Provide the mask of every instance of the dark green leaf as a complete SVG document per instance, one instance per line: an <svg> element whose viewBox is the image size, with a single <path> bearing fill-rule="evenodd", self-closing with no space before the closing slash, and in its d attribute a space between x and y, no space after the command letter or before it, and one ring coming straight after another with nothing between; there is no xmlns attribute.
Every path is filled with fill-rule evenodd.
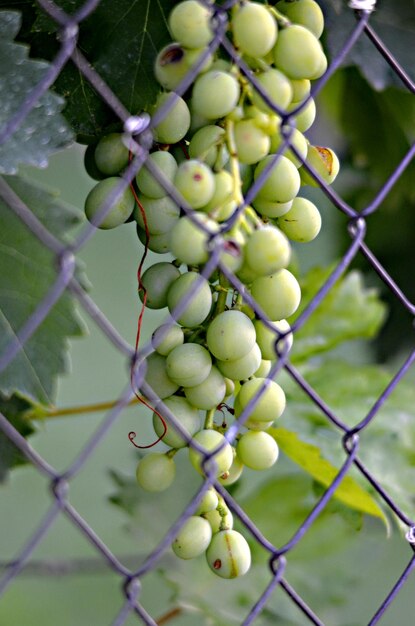
<svg viewBox="0 0 415 626"><path fill-rule="evenodd" d="M68 145L72 139L72 134L60 112L64 103L63 99L48 90L42 97L13 134L0 147L0 173L15 174L18 170L19 164L28 164L40 167L46 167L50 154ZM4 127L24 102L30 92L40 81L49 67L47 63L28 58L28 47L12 42L19 29L21 21L18 13L9 11L0 12L0 128Z"/></svg>
<svg viewBox="0 0 415 626"><path fill-rule="evenodd" d="M32 405L27 400L14 396L9 399L6 399L0 396L0 412L8 419L11 424L22 436L27 437L35 432L31 425L24 417L25 412L30 409ZM10 469L28 462L26 458L4 433L0 429L0 483L4 482Z"/></svg>
<svg viewBox="0 0 415 626"><path fill-rule="evenodd" d="M296 333L291 355L293 362L303 361L318 353L326 352L346 341L359 338L371 338L376 335L385 317L385 306L380 302L376 289L368 289L364 287L361 273L353 271L347 274L336 283L302 328ZM302 280L302 302L297 315L299 315L319 289L326 281L333 268L323 269L317 268L310 271Z"/></svg>
<svg viewBox="0 0 415 626"><path fill-rule="evenodd" d="M2 281L0 291L0 353L4 350L10 341L25 323L55 282L57 275L54 256L15 215L11 209L0 198L0 264L2 268ZM58 301L42 323L8 367L0 375L0 391L7 398L16 393L37 403L53 404L57 376L68 370L68 337L82 334L83 328L72 297L65 293ZM5 177L6 182L47 228L59 238L80 221L80 215L76 210L60 201L56 194L24 179Z"/></svg>

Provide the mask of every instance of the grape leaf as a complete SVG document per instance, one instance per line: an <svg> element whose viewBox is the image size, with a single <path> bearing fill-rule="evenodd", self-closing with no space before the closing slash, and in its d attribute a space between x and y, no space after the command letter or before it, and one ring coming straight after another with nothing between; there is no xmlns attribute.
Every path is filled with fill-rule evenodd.
<svg viewBox="0 0 415 626"><path fill-rule="evenodd" d="M320 448L304 441L295 433L283 428L272 428L267 431L277 442L280 449L293 461L303 469L318 482L328 488L338 473L338 469L321 456ZM380 518L387 524L388 520L380 507L370 494L357 483L349 474L342 481L333 496L347 506L360 512ZM344 453L344 461L346 456Z"/></svg>
<svg viewBox="0 0 415 626"><path fill-rule="evenodd" d="M35 106L9 138L0 147L0 174L17 174L19 164L28 164L40 167L45 167L51 154L68 145L72 140L72 133L60 112L64 103L63 99L50 91L46 91ZM0 131L7 123L22 105L30 92L41 80L50 66L45 62L29 59L27 46L15 43L13 40L19 30L21 19L18 13L9 11L0 12Z"/></svg>
<svg viewBox="0 0 415 626"><path fill-rule="evenodd" d="M307 359L316 354L329 351L338 345L346 341L359 338L371 338L375 336L384 320L386 311L385 307L379 298L377 290L365 288L363 284L362 274L356 271L351 271L338 281L303 326L296 332L291 355L292 362L299 362ZM302 302L296 315L298 317L312 298L324 284L333 269L329 267L324 269L318 268L313 269L301 280L302 294Z"/></svg>
<svg viewBox="0 0 415 626"><path fill-rule="evenodd" d="M0 395L0 412L8 419L11 424L22 436L27 437L35 432L30 423L24 419L24 413L33 405L25 399L14 396L7 400ZM26 458L4 433L0 429L0 483L4 483L10 469L28 462Z"/></svg>
<svg viewBox="0 0 415 626"><path fill-rule="evenodd" d="M0 197L0 262L2 269L2 282L0 290L0 354L25 323L54 283L57 275L54 256L15 215ZM0 391L7 399L16 393L36 403L53 404L57 377L68 370L68 337L81 335L84 329L72 298L68 293L64 293L38 328L15 358L0 375ZM61 237L80 221L80 212L59 201L56 194L20 177L3 178L18 196L23 200L42 223L57 237Z"/></svg>

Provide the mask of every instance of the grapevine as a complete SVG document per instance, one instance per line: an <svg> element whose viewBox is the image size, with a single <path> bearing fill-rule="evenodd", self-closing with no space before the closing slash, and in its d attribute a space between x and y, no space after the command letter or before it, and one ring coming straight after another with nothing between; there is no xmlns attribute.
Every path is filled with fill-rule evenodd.
<svg viewBox="0 0 415 626"><path fill-rule="evenodd" d="M152 352L146 359L145 382L160 399L153 412L154 432L170 449L166 452L149 452L138 464L136 475L140 486L149 491L164 491L175 479L175 453L187 447L191 466L202 475L212 474L223 487L236 482L246 467L256 471L271 469L278 459L278 444L267 431L282 415L286 404L284 389L269 374L278 357L292 348L292 337L289 319L299 307L302 292L291 265L291 242L310 242L320 233L321 219L317 206L301 195L301 186L316 184L304 164L311 166L328 185L334 181L339 169L339 161L331 148L311 145L305 134L313 123L317 111L310 90L312 81L324 75L328 61L319 40L325 23L316 0L283 0L274 6L249 1L236 3L228 12L227 35L246 66L249 76L220 49L201 63L197 63L215 33L215 5L185 0L175 5L168 19L172 42L156 54L154 74L162 89L150 112L155 115L170 102L166 116L153 127L153 142L150 155L131 186L126 188L98 225L108 230L131 220L136 226L139 240L154 253L171 256L139 272L139 296L147 309L167 309L171 317L153 331ZM186 560L205 553L211 572L228 579L247 573L251 560L248 541L233 528L233 515L214 486L207 491L194 514L183 525L171 547L177 556ZM118 185L131 157L120 133L111 133L85 152L85 168L98 182L86 199L85 214L94 224L105 200ZM217 238L221 246L218 268L208 277L200 275ZM194 64L200 69L192 86L172 103L172 94ZM240 419L239 433L233 441L226 439L228 420ZM249 205L244 201L249 188L259 180L262 184ZM180 207L167 192L173 186L181 199ZM187 434L186 438L176 429L171 414ZM235 284L229 278L230 273L239 279Z"/></svg>

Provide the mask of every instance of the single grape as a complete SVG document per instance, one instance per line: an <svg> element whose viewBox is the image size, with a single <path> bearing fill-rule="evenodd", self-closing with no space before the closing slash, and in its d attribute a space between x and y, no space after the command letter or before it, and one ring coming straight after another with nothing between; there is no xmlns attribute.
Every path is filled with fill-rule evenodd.
<svg viewBox="0 0 415 626"><path fill-rule="evenodd" d="M145 230L143 229L137 223L137 235L141 242L144 246L148 246L148 249L155 253L160 254L164 254L169 252L170 248L170 232L162 233L158 235L151 233L148 242Z"/></svg>
<svg viewBox="0 0 415 626"><path fill-rule="evenodd" d="M101 172L107 176L111 176L119 174L128 164L129 156L129 149L124 145L121 133L110 133L100 139L95 149L94 156L97 167Z"/></svg>
<svg viewBox="0 0 415 626"><path fill-rule="evenodd" d="M190 516L179 531L172 544L172 548L177 557L184 559L191 559L196 557L205 552L210 543L212 536L212 530L211 526L207 520L199 516Z"/></svg>
<svg viewBox="0 0 415 626"><path fill-rule="evenodd" d="M243 536L238 532L234 530L223 530L213 535L212 540L206 552L207 561L209 566L214 573L223 578L228 579L235 578L243 575L249 570L251 563L251 555L249 545Z"/></svg>
<svg viewBox="0 0 415 626"><path fill-rule="evenodd" d="M326 184L330 184L334 181L338 174L340 166L338 158L334 151L332 149L325 147L309 145L306 162L309 165L314 168ZM319 186L319 183L303 168L301 168L300 173L303 184L307 184L313 186Z"/></svg>
<svg viewBox="0 0 415 626"><path fill-rule="evenodd" d="M172 254L182 263L189 265L199 265L208 261L209 254L207 247L209 238L209 234L196 224L199 223L210 231L210 233L214 233L218 231L218 227L217 223L204 214L197 214L193 216L194 221L189 217L182 217L174 226L171 231L170 238L170 249Z"/></svg>
<svg viewBox="0 0 415 626"><path fill-rule="evenodd" d="M161 121L154 127L154 137L156 141L160 143L171 144L177 143L185 137L190 125L190 111L185 101L179 96L171 92L161 93L158 97L152 113L156 115L160 109L170 103L168 111Z"/></svg>
<svg viewBox="0 0 415 626"><path fill-rule="evenodd" d="M272 426L274 422L272 421L263 421L249 418L244 422L244 426L249 429L253 431L266 431Z"/></svg>
<svg viewBox="0 0 415 626"><path fill-rule="evenodd" d="M207 346L214 356L222 361L227 361L237 359L248 353L253 347L255 343L255 329L250 319L243 313L237 310L229 310L221 313L213 319L208 328L206 336Z"/></svg>
<svg viewBox="0 0 415 626"><path fill-rule="evenodd" d="M89 193L85 201L85 213L88 220L94 223L100 213L108 201L109 197L113 195L122 183L122 178L114 176L103 180L97 183ZM105 216L99 222L94 225L101 229L112 229L126 222L134 210L135 202L134 196L128 185L124 190L119 192L114 200Z"/></svg>
<svg viewBox="0 0 415 626"><path fill-rule="evenodd" d="M193 435L200 430L200 420L199 411L188 403L186 399L182 397L174 395L164 400L166 407L173 413L177 420L188 433L189 437ZM163 417L167 426L167 430L162 439L167 446L177 449L186 446L187 442L175 428L169 419L164 413L164 408L157 404L156 409ZM158 437L162 436L164 430L164 426L159 416L154 411L153 416L153 424L154 430Z"/></svg>
<svg viewBox="0 0 415 626"><path fill-rule="evenodd" d="M276 350L276 342L278 338L278 332L275 332L268 328L260 319L254 321L254 324L256 332L256 339L261 350L262 355L264 359L275 360L278 356ZM278 344L278 349L281 353L286 351L290 351L293 343L293 337L292 333L288 333ZM290 326L286 320L284 319L277 321L271 321L270 323L275 330L285 333L290 330Z"/></svg>
<svg viewBox="0 0 415 626"><path fill-rule="evenodd" d="M268 375L271 369L272 363L272 361L267 359L262 359L260 364L254 375L259 378L264 378L268 377Z"/></svg>
<svg viewBox="0 0 415 626"><path fill-rule="evenodd" d="M290 160L298 169L307 157L308 146L308 142L305 136L296 128L291 130L290 143L286 149L281 153ZM271 138L271 146L270 150L273 154L277 152L284 140L280 132L278 130ZM296 156L290 146L290 145L294 147L300 155L299 157Z"/></svg>
<svg viewBox="0 0 415 626"><path fill-rule="evenodd" d="M169 377L172 381L180 386L189 387L200 385L208 376L211 370L212 362L210 354L204 347L199 344L193 343L185 343L174 348L166 357L166 370Z"/></svg>
<svg viewBox="0 0 415 626"><path fill-rule="evenodd" d="M310 128L314 122L316 115L316 107L315 102L312 97L307 103L295 116L295 122L297 130L302 133L306 132ZM292 102L288 109L289 112L297 108L300 103L298 102Z"/></svg>
<svg viewBox="0 0 415 626"><path fill-rule="evenodd" d="M215 183L213 173L209 166L195 159L190 159L181 163L178 168L174 178L174 184L176 188L181 194L186 201L192 208L197 209L202 207L210 201L213 196L215 188Z"/></svg>
<svg viewBox="0 0 415 626"><path fill-rule="evenodd" d="M151 309L160 309L167 306L167 292L171 285L181 274L177 267L170 263L166 262L160 262L149 267L142 275L141 282L144 288L139 290L140 299L144 302L144 293L146 293L146 306Z"/></svg>
<svg viewBox="0 0 415 626"><path fill-rule="evenodd" d="M323 52L320 42L310 30L300 25L293 24L281 30L273 51L275 66L290 78L295 79L308 79L313 78L320 66Z"/></svg>
<svg viewBox="0 0 415 626"><path fill-rule="evenodd" d="M216 215L220 212L224 205L228 203L233 199L234 189L234 180L231 174L227 170L222 170L219 172L214 174L215 190L211 199L202 209L204 212Z"/></svg>
<svg viewBox="0 0 415 626"><path fill-rule="evenodd" d="M184 392L187 399L192 405L200 409L207 410L213 409L221 403L224 399L226 390L226 386L224 378L218 369L213 365L207 378L200 384L190 387L185 387Z"/></svg>
<svg viewBox="0 0 415 626"><path fill-rule="evenodd" d="M165 454L159 453L151 453L141 459L138 464L136 472L136 478L139 485L148 492L160 492L169 488L175 477L175 473L176 469L174 460Z"/></svg>
<svg viewBox="0 0 415 626"><path fill-rule="evenodd" d="M278 10L285 14L292 22L299 24L305 27L313 33L315 37L320 38L323 32L324 26L324 16L320 7L315 0L297 0L293 2L289 0L284 0L278 4Z"/></svg>
<svg viewBox="0 0 415 626"><path fill-rule="evenodd" d="M285 203L291 201L297 194L299 190L301 182L298 171L294 164L284 156L280 156L276 162L272 166L268 175L263 184L257 197L266 200L274 202ZM276 155L269 155L261 160L255 169L254 175L255 181L264 170L274 159Z"/></svg>
<svg viewBox="0 0 415 626"><path fill-rule="evenodd" d="M233 380L244 380L251 377L259 367L261 360L261 352L258 345L255 343L252 349L245 355L235 360L223 361L217 360L217 366L223 375Z"/></svg>
<svg viewBox="0 0 415 626"><path fill-rule="evenodd" d="M194 515L201 515L217 508L218 504L218 495L215 489L211 486L205 493Z"/></svg>
<svg viewBox="0 0 415 626"><path fill-rule="evenodd" d="M231 512L224 502L221 506L221 510L216 509L205 513L203 517L207 520L211 527L212 533L213 535L221 531L226 530L231 530L233 527L233 516Z"/></svg>
<svg viewBox="0 0 415 626"><path fill-rule="evenodd" d="M277 108L284 110L286 109L292 100L293 93L292 86L289 79L281 71L274 69L270 69L254 76L264 90L269 98ZM253 104L261 110L267 113L273 113L276 111L268 106L258 91L254 90L251 97Z"/></svg>
<svg viewBox="0 0 415 626"><path fill-rule="evenodd" d="M140 170L136 176L136 180L139 191L144 195L150 198L158 199L166 196L166 192L157 179L157 178L162 177L172 184L178 167L175 157L169 152L164 150L159 150L150 154L146 163L150 162L156 168L158 173L156 177L144 166Z"/></svg>
<svg viewBox="0 0 415 626"><path fill-rule="evenodd" d="M84 156L84 167L88 175L93 179L97 181L104 180L105 176L98 168L96 164L95 157L95 150L97 143L93 143L88 145L85 151Z"/></svg>
<svg viewBox="0 0 415 626"><path fill-rule="evenodd" d="M233 484L238 480L242 473L244 468L243 464L237 455L235 455L231 466L229 471L218 477L219 483L225 486L228 486Z"/></svg>
<svg viewBox="0 0 415 626"><path fill-rule="evenodd" d="M321 216L316 206L306 198L298 197L294 199L292 207L285 215L278 220L278 224L282 231L292 240L300 242L309 242L316 238L321 228Z"/></svg>
<svg viewBox="0 0 415 626"><path fill-rule="evenodd" d="M219 152L224 142L225 136L225 130L219 126L213 125L207 125L197 130L191 140L188 149L189 155L191 159L197 159L212 168L215 164L218 158Z"/></svg>
<svg viewBox="0 0 415 626"><path fill-rule="evenodd" d="M175 90L186 74L189 69L186 59L186 53L184 48L177 42L173 42L162 48L158 53L154 63L154 71L155 77L162 87L168 90Z"/></svg>
<svg viewBox="0 0 415 626"><path fill-rule="evenodd" d="M211 70L197 78L194 84L192 95L192 107L194 111L209 120L218 119L228 115L234 108L238 101L240 93L240 89L238 81L230 74L216 70Z"/></svg>
<svg viewBox="0 0 415 626"><path fill-rule="evenodd" d="M258 213L266 217L276 218L281 216L288 212L292 205L292 200L283 203L270 201L257 196L253 201L253 206Z"/></svg>
<svg viewBox="0 0 415 626"><path fill-rule="evenodd" d="M179 222L180 209L174 201L170 197L166 196L156 199L150 198L139 193L138 199L140 204L137 204L134 211L134 218L142 230L145 230L145 222L150 235L159 235L170 232L178 220Z"/></svg>
<svg viewBox="0 0 415 626"><path fill-rule="evenodd" d="M209 454L223 443L224 445L212 458L207 465L206 468L210 467L211 462L216 464L216 476L222 475L229 470L232 464L234 455L232 447L226 440L224 436L217 431L208 429L200 431L194 435L193 440L201 446L205 450L205 454ZM205 472L202 467L203 463L204 455L194 448L189 446L189 458L192 465L201 475Z"/></svg>
<svg viewBox="0 0 415 626"><path fill-rule="evenodd" d="M277 272L269 276L261 277L256 278L251 285L251 293L253 298L269 318L275 320L287 318L295 312L300 304L301 292L298 282L291 272L285 269L282 269Z"/></svg>
<svg viewBox="0 0 415 626"><path fill-rule="evenodd" d="M210 19L211 15L209 10L199 2L195 0L185 0L176 5L169 14L168 23L173 38L178 41L184 46L190 48L200 48L206 46L213 37L213 33L210 26Z"/></svg>
<svg viewBox="0 0 415 626"><path fill-rule="evenodd" d="M176 324L166 323L158 327L152 334L151 342L154 349L161 355L166 356L175 347L184 343L184 334L182 328Z"/></svg>
<svg viewBox="0 0 415 626"><path fill-rule="evenodd" d="M262 431L255 431L251 430L243 434L239 440L237 446L237 453L243 464L254 470L263 470L268 469L278 460L279 449L275 439L267 433Z"/></svg>
<svg viewBox="0 0 415 626"><path fill-rule="evenodd" d="M270 147L270 139L267 133L260 129L252 119L245 119L236 123L234 129L234 137L238 159L241 163L252 164L257 162L268 154Z"/></svg>
<svg viewBox="0 0 415 626"><path fill-rule="evenodd" d="M277 39L278 31L276 22L273 17L265 6L256 2L246 2L237 10L232 19L232 27L235 44L243 53L253 57L264 57L273 47Z"/></svg>
<svg viewBox="0 0 415 626"><path fill-rule="evenodd" d="M184 310L178 317L177 322L183 326L191 328L204 322L210 312L212 304L212 295L208 281L196 272L187 272L179 277L171 286L167 295L167 300L169 312L173 315L174 309L178 306L186 299L187 304Z"/></svg>
<svg viewBox="0 0 415 626"><path fill-rule="evenodd" d="M285 409L286 401L284 392L280 385L274 381L260 378L255 378L246 382L242 385L235 404L235 416L238 418L247 405L263 387L264 391L250 412L248 419L253 420L267 422L272 422L280 417Z"/></svg>
<svg viewBox="0 0 415 626"><path fill-rule="evenodd" d="M271 225L268 225L253 232L248 239L244 250L246 263L258 276L266 276L274 273L279 270L288 266L291 256L291 248L288 240L285 234L277 228Z"/></svg>
<svg viewBox="0 0 415 626"><path fill-rule="evenodd" d="M292 90L292 102L298 104L307 98L310 92L311 84L309 79L290 79Z"/></svg>
<svg viewBox="0 0 415 626"><path fill-rule="evenodd" d="M226 377L225 378L225 386L226 384L225 398L227 398L235 394L235 382L232 380Z"/></svg>
<svg viewBox="0 0 415 626"><path fill-rule="evenodd" d="M144 379L145 381L157 396L161 399L167 398L173 394L178 390L179 385L175 383L168 377L166 367L166 358L155 352L147 357L145 361L146 365L146 371Z"/></svg>

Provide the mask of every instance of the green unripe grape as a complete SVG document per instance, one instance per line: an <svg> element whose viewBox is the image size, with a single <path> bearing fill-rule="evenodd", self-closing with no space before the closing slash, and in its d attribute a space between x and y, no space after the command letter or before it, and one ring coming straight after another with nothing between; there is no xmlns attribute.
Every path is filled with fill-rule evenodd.
<svg viewBox="0 0 415 626"><path fill-rule="evenodd" d="M251 285L251 293L256 302L270 319L278 320L287 318L295 312L300 304L301 296L301 291L297 280L287 269L282 269L277 272L269 276L261 277L256 278Z"/></svg>
<svg viewBox="0 0 415 626"><path fill-rule="evenodd" d="M250 319L244 314L237 310L229 310L221 313L215 317L209 325L206 336L207 345L212 354L218 359L222 361L227 361L237 359L248 353L253 347L255 343L255 329Z"/></svg>
<svg viewBox="0 0 415 626"><path fill-rule="evenodd" d="M190 111L185 101L175 93L176 98L165 117L154 128L154 137L157 142L165 144L173 144L182 140L189 129L190 125ZM160 93L153 111L154 116L168 101L173 102L172 92Z"/></svg>
<svg viewBox="0 0 415 626"><path fill-rule="evenodd" d="M219 500L218 499L218 495L215 489L211 486L205 493L194 515L203 515L203 514L216 509L218 505Z"/></svg>
<svg viewBox="0 0 415 626"><path fill-rule="evenodd" d="M230 271L234 273L238 271L242 265L243 261L243 250L245 242L242 235L237 232L233 234L228 233L224 236L225 246L220 255L220 263Z"/></svg>
<svg viewBox="0 0 415 626"><path fill-rule="evenodd" d="M216 509L205 513L203 517L207 520L211 527L212 533L213 535L221 531L226 530L231 530L233 527L233 516L231 512L226 505L222 505L222 511L220 512Z"/></svg>
<svg viewBox="0 0 415 626"><path fill-rule="evenodd" d="M164 254L169 252L170 248L170 232L167 232L156 235L152 232L148 242L145 230L143 229L137 224L137 233L138 237L143 245L148 247L148 249L155 253L160 254Z"/></svg>
<svg viewBox="0 0 415 626"><path fill-rule="evenodd" d="M264 378L268 377L268 375L271 369L272 363L272 361L267 359L261 359L261 361L260 365L254 374L256 378L257 377L260 378Z"/></svg>
<svg viewBox="0 0 415 626"><path fill-rule="evenodd" d="M239 457L244 464L251 469L256 470L262 470L269 469L278 460L279 448L274 438L265 432L261 431L255 431L251 430L243 434L239 440L237 446L237 452Z"/></svg>
<svg viewBox="0 0 415 626"><path fill-rule="evenodd" d="M286 74L289 78L298 79L310 79L314 77L320 66L323 53L321 45L319 41L311 31L300 25L293 24L280 31L274 50L274 60L276 67Z"/></svg>
<svg viewBox="0 0 415 626"><path fill-rule="evenodd" d="M151 342L154 349L161 355L166 356L175 347L184 343L184 334L182 328L175 324L166 323L161 325L153 332Z"/></svg>
<svg viewBox="0 0 415 626"><path fill-rule="evenodd" d="M232 464L234 455L232 447L226 440L224 436L217 431L208 429L210 430L202 430L195 434L194 439L201 447L205 449L205 454L207 454L218 448L221 444L225 442L225 444L223 448L213 456L209 463L214 461L216 464L216 476L219 476L228 471ZM203 455L193 448L189 446L189 458L192 465L199 473L203 474L202 464L203 460Z"/></svg>
<svg viewBox="0 0 415 626"><path fill-rule="evenodd" d="M271 225L255 230L249 237L244 250L246 263L250 267L260 276L266 276L272 274L281 269L288 266L291 256L291 248L286 235L277 228Z"/></svg>
<svg viewBox="0 0 415 626"><path fill-rule="evenodd" d="M211 542L206 552L207 562L212 571L219 576L226 579L232 579L243 575L249 570L251 563L251 555L249 545L243 536L238 532L234 530L225 530L214 534Z"/></svg>
<svg viewBox="0 0 415 626"><path fill-rule="evenodd" d="M207 520L199 516L190 516L185 522L172 544L172 548L177 557L184 559L191 559L196 557L205 552L210 543L212 536L212 531L211 526Z"/></svg>
<svg viewBox="0 0 415 626"><path fill-rule="evenodd" d="M88 145L85 151L84 156L84 167L88 175L93 179L97 181L104 180L105 176L98 168L96 164L95 157L95 149L97 144L93 143Z"/></svg>
<svg viewBox="0 0 415 626"><path fill-rule="evenodd" d="M209 255L207 247L209 236L205 231L200 228L188 217L182 217L174 226L171 231L170 238L170 248L172 255L176 257L181 263L188 265L199 265L207 262ZM213 233L218 231L218 225L204 214L195 214L194 220L208 228Z"/></svg>
<svg viewBox="0 0 415 626"><path fill-rule="evenodd" d="M254 76L263 88L270 99L275 105L277 107L284 110L290 103L292 101L293 93L292 87L289 79L281 72L275 69L271 69ZM261 95L255 90L251 97L253 104L261 110L267 113L274 113L274 110L267 105Z"/></svg>
<svg viewBox="0 0 415 626"><path fill-rule="evenodd" d="M244 409L248 404L256 395L261 388L266 388L251 410L248 419L258 421L262 421L267 423L272 422L279 418L285 409L286 401L284 392L278 383L271 380L259 378L255 378L246 382L242 385L235 404L235 417L239 417Z"/></svg>
<svg viewBox="0 0 415 626"><path fill-rule="evenodd" d="M235 391L235 382L232 380L226 377L225 378L225 386L226 384L225 398L227 398L233 395Z"/></svg>
<svg viewBox="0 0 415 626"><path fill-rule="evenodd" d="M139 290L140 301L144 301L144 290L146 294L146 306L151 309L160 309L167 306L167 292L171 285L181 274L177 267L167 262L160 262L151 266L142 274L141 282L144 289Z"/></svg>
<svg viewBox="0 0 415 626"><path fill-rule="evenodd" d="M232 380L244 380L251 377L259 367L261 360L261 352L258 345L255 343L251 351L238 359L226 361L217 361L217 365L222 374Z"/></svg>
<svg viewBox="0 0 415 626"><path fill-rule="evenodd" d="M230 74L216 70L211 70L197 78L194 84L192 95L192 107L194 111L209 120L219 119L229 114L234 108L238 101L240 93L240 89L238 81Z"/></svg>
<svg viewBox="0 0 415 626"><path fill-rule="evenodd" d="M309 242L316 238L321 228L321 216L317 208L312 202L305 198L297 197L293 202L292 208L284 216L279 219L278 224L282 231L292 240L300 242Z"/></svg>
<svg viewBox="0 0 415 626"><path fill-rule="evenodd" d="M139 485L148 492L162 492L169 488L175 477L175 463L173 459L161 453L151 453L141 459L138 464L136 472L136 478Z"/></svg>
<svg viewBox="0 0 415 626"><path fill-rule="evenodd" d="M216 214L224 205L232 200L234 192L234 180L231 174L227 170L222 170L219 172L214 174L215 190L211 199L202 209L204 212Z"/></svg>
<svg viewBox="0 0 415 626"><path fill-rule="evenodd" d="M312 80L316 80L322 76L326 71L328 66L328 62L327 58L323 52L321 56L319 65L315 73L311 78Z"/></svg>
<svg viewBox="0 0 415 626"><path fill-rule="evenodd" d="M182 46L177 42L173 42L162 48L157 55L154 65L154 71L155 77L162 87L168 90L174 91L175 89L183 79L189 69L186 59L186 53Z"/></svg>
<svg viewBox="0 0 415 626"><path fill-rule="evenodd" d="M233 462L228 472L218 477L219 483L225 486L228 486L233 484L238 480L242 473L244 468L243 464L237 455L235 455Z"/></svg>
<svg viewBox="0 0 415 626"><path fill-rule="evenodd" d="M235 44L243 53L253 57L264 57L273 47L277 39L278 31L276 22L266 7L261 4L254 2L248 2L241 6L236 12L232 19L232 27Z"/></svg>
<svg viewBox="0 0 415 626"><path fill-rule="evenodd" d="M292 102L297 103L297 104L301 102L307 98L310 92L311 84L309 79L290 79L292 90Z"/></svg>
<svg viewBox="0 0 415 626"><path fill-rule="evenodd" d="M110 133L100 139L95 149L94 156L96 164L99 170L107 176L111 176L119 174L128 164L129 156L129 149L124 145L121 133Z"/></svg>
<svg viewBox="0 0 415 626"><path fill-rule="evenodd" d="M238 159L241 163L252 164L257 162L268 154L270 147L270 139L268 135L256 125L255 121L251 119L245 119L236 123L234 129L234 137Z"/></svg>
<svg viewBox="0 0 415 626"><path fill-rule="evenodd" d="M198 385L204 381L208 376L211 370L212 362L210 354L204 347L199 344L193 343L186 343L176 347L170 352L166 358L166 370L168 375L171 380L180 386L186 387L190 387Z"/></svg>
<svg viewBox="0 0 415 626"><path fill-rule="evenodd" d="M269 172L267 177L262 186L257 198L268 200L274 202L285 203L291 201L297 194L299 190L301 182L298 171L294 164L284 156L280 156ZM255 169L254 175L255 181L261 173L275 157L274 155L269 155L261 160Z"/></svg>
<svg viewBox="0 0 415 626"><path fill-rule="evenodd" d="M316 115L316 107L314 99L310 99L306 105L295 116L295 122L297 130L303 133L307 131L311 126L314 122ZM294 110L300 103L296 102L292 102L288 108L288 112Z"/></svg>
<svg viewBox="0 0 415 626"><path fill-rule="evenodd" d="M286 148L282 154L290 160L298 169L307 157L308 146L308 142L305 137L298 129L293 128L290 137L290 143L300 154L300 158L296 156L289 146ZM272 153L276 153L283 142L283 138L280 132L278 130L271 138L271 146L270 150Z"/></svg>
<svg viewBox="0 0 415 626"><path fill-rule="evenodd" d="M254 270L244 261L241 266L236 273L237 276L241 282L249 286L258 276Z"/></svg>
<svg viewBox="0 0 415 626"><path fill-rule="evenodd" d="M186 308L177 319L178 323L185 327L191 328L200 324L207 318L210 312L212 304L212 295L208 281L195 272L187 272L179 277L171 286L167 295L168 310L172 314L175 307L192 293L192 298L190 299ZM196 283L199 285L196 292Z"/></svg>
<svg viewBox="0 0 415 626"><path fill-rule="evenodd" d="M164 400L164 403L167 407L174 415L183 428L188 432L189 437L193 436L200 428L200 418L198 410L189 404L185 398L174 395ZM163 417L167 426L167 430L162 439L165 444L172 448L178 449L187 445L186 441L164 414L163 406L156 406L157 410ZM153 424L154 430L158 437L161 437L164 431L164 426L159 416L154 411L153 416Z"/></svg>
<svg viewBox="0 0 415 626"><path fill-rule="evenodd" d="M257 420L249 418L245 421L244 426L249 429L253 431L266 431L273 425L273 421L265 421Z"/></svg>
<svg viewBox="0 0 415 626"><path fill-rule="evenodd" d="M212 217L218 222L222 222L228 220L234 213L238 205L238 203L233 199L231 199L226 202L219 208L217 212L212 211Z"/></svg>
<svg viewBox="0 0 415 626"><path fill-rule="evenodd" d="M184 388L184 392L187 399L192 405L200 409L207 410L213 409L221 403L224 399L226 390L226 386L224 378L218 369L213 365L207 378L201 383L195 386Z"/></svg>
<svg viewBox="0 0 415 626"><path fill-rule="evenodd" d="M202 207L210 201L214 193L215 187L215 183L213 173L209 166L195 159L191 159L181 163L178 168L174 180L174 184L176 188L181 194L186 201L192 208L197 209Z"/></svg>
<svg viewBox="0 0 415 626"><path fill-rule="evenodd" d="M219 126L213 125L207 125L196 131L191 140L188 149L189 155L191 159L197 159L205 163L210 167L214 166L217 160L220 146L222 146L225 139L225 130Z"/></svg>
<svg viewBox="0 0 415 626"><path fill-rule="evenodd" d="M313 33L315 37L320 38L323 32L324 26L324 16L320 7L315 0L297 0L293 2L289 0L284 0L278 4L278 10L285 14L292 22L299 24L305 27Z"/></svg>
<svg viewBox="0 0 415 626"><path fill-rule="evenodd" d="M264 359L275 360L278 356L276 350L276 343L278 336L278 334L267 327L260 319L254 321L256 333L256 339ZM290 333L277 345L280 352L290 351L293 343L293 335ZM286 320L284 319L277 321L271 321L270 323L276 331L286 332L291 330L290 326Z"/></svg>
<svg viewBox="0 0 415 626"><path fill-rule="evenodd" d="M253 205L255 209L259 214L267 217L276 218L281 216L288 212L292 205L292 200L288 202L283 203L270 201L257 196L253 201Z"/></svg>
<svg viewBox="0 0 415 626"><path fill-rule="evenodd" d="M165 196L158 199L153 199L141 194L138 196L141 207L137 204L134 211L134 218L142 230L145 230L144 213L147 225L150 235L159 235L170 232L175 224L179 221L180 213L180 209L176 204L169 196Z"/></svg>
<svg viewBox="0 0 415 626"><path fill-rule="evenodd" d="M126 187L118 196L105 216L96 226L101 229L112 229L126 222L133 212L135 204L134 196L130 188ZM93 221L95 217L99 214L107 201L109 196L120 186L122 179L114 176L103 180L96 184L89 193L85 201L85 213L88 220Z"/></svg>
<svg viewBox="0 0 415 626"><path fill-rule="evenodd" d="M190 48L200 48L206 46L214 36L210 26L210 19L211 15L209 10L199 2L195 0L185 0L176 5L170 13L168 20L169 26L173 39L177 40L184 46Z"/></svg>
<svg viewBox="0 0 415 626"><path fill-rule="evenodd" d="M309 145L306 161L308 165L314 168L326 184L331 184L336 178L340 168L338 157L332 149L325 147ZM320 184L303 168L300 169L302 183L317 187Z"/></svg>
<svg viewBox="0 0 415 626"><path fill-rule="evenodd" d="M150 198L158 199L166 196L166 192L154 176L149 171L144 165L136 176L136 180L139 191L146 196ZM172 184L178 167L175 157L168 151L156 151L149 155L148 160L159 169L160 175L162 175Z"/></svg>
<svg viewBox="0 0 415 626"><path fill-rule="evenodd" d="M175 383L168 377L166 367L166 358L155 352L147 357L145 361L146 365L146 371L144 379L149 386L160 399L164 399L174 394L178 390L179 385Z"/></svg>

